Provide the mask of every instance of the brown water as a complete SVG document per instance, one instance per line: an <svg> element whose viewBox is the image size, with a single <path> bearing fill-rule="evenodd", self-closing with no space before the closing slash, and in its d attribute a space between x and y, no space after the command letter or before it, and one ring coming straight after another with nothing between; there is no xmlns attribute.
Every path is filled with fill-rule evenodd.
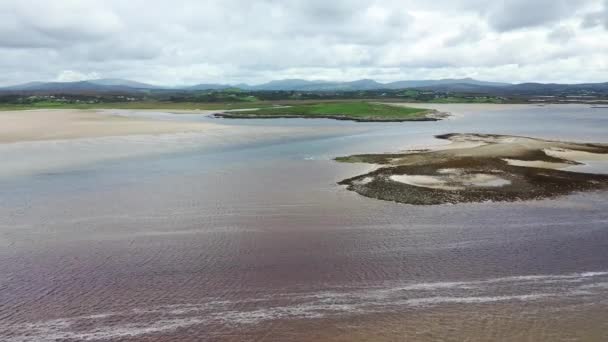
<svg viewBox="0 0 608 342"><path fill-rule="evenodd" d="M591 141L608 141L606 113L577 106L561 106L553 109L508 107L490 112L455 106L466 115L439 124L427 123L361 126L322 120L273 121L262 123L230 122L236 125L251 125L252 131L264 125L310 129L311 136L231 146L180 149L169 139L160 153L65 164L53 170L35 168L0 179L0 340L5 341L393 341L409 340L422 341L607 341L608 331L608 193L598 192L525 203L492 203L419 207L366 199L335 185L338 180L366 171L366 166L334 163L329 157L346 153L395 150L432 142L432 134L458 131L517 134ZM82 151L82 142L66 142L61 144L5 147L3 159L27 156L24 150L70 158L72 150ZM117 143L124 149L141 150L141 140L131 145L119 140L85 142L89 150ZM336 128L321 137L317 134L319 125Z"/></svg>

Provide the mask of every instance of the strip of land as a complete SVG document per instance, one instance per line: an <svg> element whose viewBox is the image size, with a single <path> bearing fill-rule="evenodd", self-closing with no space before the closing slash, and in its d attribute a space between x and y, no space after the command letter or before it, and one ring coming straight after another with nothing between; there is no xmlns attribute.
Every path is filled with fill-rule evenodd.
<svg viewBox="0 0 608 342"><path fill-rule="evenodd" d="M93 103L79 102L64 102L40 101L36 102L22 104L0 103L0 111L32 110L35 109L78 109L82 110L97 109L122 109L145 110L183 110L188 111L211 110L227 110L242 109L261 108L274 106L275 102L261 101L250 102L246 101L236 102L183 102L161 101L141 101L119 102L97 102Z"/></svg>
<svg viewBox="0 0 608 342"><path fill-rule="evenodd" d="M587 191L608 188L608 175L582 173L562 170L567 167L580 164L580 160L608 160L608 144L573 143L512 136L476 134L445 134L436 138L450 140L453 146L433 150L388 154L376 154L358 155L336 158L342 162L359 162L381 165L379 169L363 175L354 177L340 182L349 189L367 197L418 205L494 201L509 201L543 199L568 194L579 191Z"/></svg>
<svg viewBox="0 0 608 342"><path fill-rule="evenodd" d="M326 118L340 120L348 120L362 122L373 122L377 121L386 122L419 121L437 121L448 115L431 109L389 105L389 104L365 102L326 102L324 103L309 103L286 106L262 108L254 110L248 110L218 113L214 116L226 118L254 119L275 118Z"/></svg>
<svg viewBox="0 0 608 342"><path fill-rule="evenodd" d="M179 122L127 117L107 114L91 110L50 110L7 111L0 112L0 143L10 143L24 141L67 139L113 136L150 134L162 134L188 132L201 132L220 128L224 126L207 123L193 122Z"/></svg>

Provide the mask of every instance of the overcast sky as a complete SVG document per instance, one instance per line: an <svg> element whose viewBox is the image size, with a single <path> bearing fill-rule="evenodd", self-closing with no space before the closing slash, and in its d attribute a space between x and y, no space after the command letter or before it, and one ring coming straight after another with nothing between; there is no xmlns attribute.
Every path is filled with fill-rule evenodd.
<svg viewBox="0 0 608 342"><path fill-rule="evenodd" d="M204 83L258 83L274 79L293 78L336 80L371 78L381 81L464 77L511 82L535 81L550 82L608 82L608 0L351 0L51 0L0 0L0 86L31 81L69 81L93 78L124 78L159 84L174 85Z"/></svg>

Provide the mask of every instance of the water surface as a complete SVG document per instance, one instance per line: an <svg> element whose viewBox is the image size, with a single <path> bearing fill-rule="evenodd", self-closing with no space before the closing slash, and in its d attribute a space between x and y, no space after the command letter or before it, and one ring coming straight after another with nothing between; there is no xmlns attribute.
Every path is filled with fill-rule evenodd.
<svg viewBox="0 0 608 342"><path fill-rule="evenodd" d="M453 340L606 341L608 336L608 196L606 192L578 194L557 199L519 203L491 203L433 206L410 206L364 198L335 185L337 181L368 171L369 166L335 163L332 158L345 154L395 151L445 143L432 137L437 134L459 132L508 134L577 141L608 142L608 110L579 105L518 106L437 105L439 109L451 111L456 116L441 122L391 123L354 123L321 119L215 120L236 129L226 136L182 135L122 137L0 145L0 158L6 164L0 176L0 340L7 341L254 341ZM167 120L213 120L204 116L155 113Z"/></svg>

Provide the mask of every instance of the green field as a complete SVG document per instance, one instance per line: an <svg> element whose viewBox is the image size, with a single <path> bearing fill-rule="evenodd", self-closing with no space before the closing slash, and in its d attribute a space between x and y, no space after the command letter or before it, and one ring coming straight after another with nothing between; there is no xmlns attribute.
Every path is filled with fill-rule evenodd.
<svg viewBox="0 0 608 342"><path fill-rule="evenodd" d="M295 117L310 117L308 118L320 117L342 119L348 119L362 121L394 121L417 120L425 120L429 110L427 109L397 106L378 103L362 102L327 102L325 103L301 104L296 104L286 107L263 108L258 110L224 113L224 117L241 118L246 118Z"/></svg>
<svg viewBox="0 0 608 342"><path fill-rule="evenodd" d="M50 101L41 101L25 104L0 104L0 110L56 109L122 109L145 110L210 110L227 111L239 109L251 109L251 110L227 112L218 115L229 118L262 118L293 117L328 118L361 121L391 121L432 120L426 117L431 111L427 109L407 107L362 101L330 101L293 100L289 101L263 101L241 102L209 102L205 103L195 102L145 101L85 103Z"/></svg>

